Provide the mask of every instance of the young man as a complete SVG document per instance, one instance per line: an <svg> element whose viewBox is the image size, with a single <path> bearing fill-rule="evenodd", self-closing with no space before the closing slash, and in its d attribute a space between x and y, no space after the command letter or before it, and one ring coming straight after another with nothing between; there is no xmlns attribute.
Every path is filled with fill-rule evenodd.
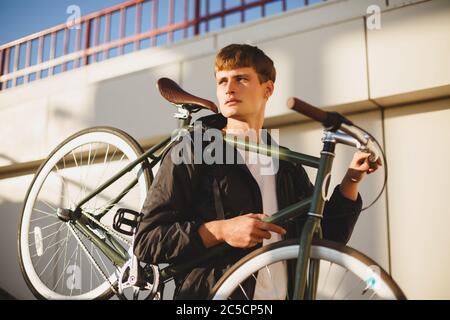
<svg viewBox="0 0 450 320"><path fill-rule="evenodd" d="M171 157L166 155L150 189L142 211L144 215L136 234L135 252L140 260L151 263L182 263L201 256L209 248L220 243L227 243L231 248L219 257L195 268L181 279L176 279L175 299L205 299L215 283L227 269L239 259L262 245L283 239L298 237L304 223L304 218L291 221L283 227L261 221L265 215L269 215L312 194L313 187L303 167L280 160L277 169L270 174L262 174L261 165L249 162L228 164L218 163L210 165L196 163L191 159L178 164ZM260 134L263 123L266 104L273 92L276 75L273 61L255 46L233 44L222 49L216 56L215 71L217 94L221 114L212 117L225 117L226 126L215 127L226 134L250 136L258 143L274 144L270 136L264 141L264 136ZM368 166L368 154L357 152L354 157L340 185L336 187L325 207L322 223L324 238L344 243L348 241L361 210L362 200L358 193L358 184L365 174L377 170ZM277 290L273 290L273 283L263 274L258 274L258 281L247 283L246 288L254 298L269 299L284 299L293 290L287 284L292 276L292 267L280 264L273 269L277 279ZM224 157L232 152L241 160L247 159L247 155L224 142ZM216 121L200 125L202 132L213 127ZM236 297L243 297L240 292L236 292ZM200 152L204 152L204 143Z"/></svg>

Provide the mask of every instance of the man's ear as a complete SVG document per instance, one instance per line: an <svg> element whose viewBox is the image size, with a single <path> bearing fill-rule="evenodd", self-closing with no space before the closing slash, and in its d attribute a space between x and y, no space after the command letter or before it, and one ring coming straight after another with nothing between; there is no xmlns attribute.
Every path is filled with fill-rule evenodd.
<svg viewBox="0 0 450 320"><path fill-rule="evenodd" d="M274 84L272 80L268 80L265 84L265 98L267 99L273 94L274 88Z"/></svg>

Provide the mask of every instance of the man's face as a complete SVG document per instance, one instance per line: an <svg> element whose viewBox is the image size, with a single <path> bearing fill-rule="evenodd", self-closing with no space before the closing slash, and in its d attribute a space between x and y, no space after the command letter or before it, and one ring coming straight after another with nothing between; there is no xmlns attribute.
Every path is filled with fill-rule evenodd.
<svg viewBox="0 0 450 320"><path fill-rule="evenodd" d="M273 88L273 82L269 80L261 84L259 81L256 71L250 67L228 70L224 70L216 72L216 92L220 109L223 115L228 118L233 118L241 121L245 121L249 119L263 115L265 107L268 97L272 94Z"/></svg>

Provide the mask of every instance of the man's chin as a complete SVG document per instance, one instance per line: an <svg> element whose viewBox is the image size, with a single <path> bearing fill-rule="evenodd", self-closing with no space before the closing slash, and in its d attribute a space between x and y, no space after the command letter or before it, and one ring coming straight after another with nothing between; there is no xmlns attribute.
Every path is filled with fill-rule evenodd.
<svg viewBox="0 0 450 320"><path fill-rule="evenodd" d="M228 119L231 119L239 121L245 121L245 117L243 117L243 116L236 113L222 113L223 116Z"/></svg>
<svg viewBox="0 0 450 320"><path fill-rule="evenodd" d="M222 108L221 112L224 117L228 118L232 118L236 116L237 114L236 110L231 109L227 108Z"/></svg>

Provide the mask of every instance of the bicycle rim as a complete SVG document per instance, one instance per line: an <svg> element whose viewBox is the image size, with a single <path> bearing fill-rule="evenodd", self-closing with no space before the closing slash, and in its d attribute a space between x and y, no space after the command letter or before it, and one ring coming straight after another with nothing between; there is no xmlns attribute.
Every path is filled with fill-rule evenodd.
<svg viewBox="0 0 450 320"><path fill-rule="evenodd" d="M111 287L117 281L117 267L97 248L73 226L61 221L56 215L56 209L60 207L72 209L77 202L140 155L142 150L136 141L120 130L104 127L99 127L82 131L70 137L55 149L38 170L27 193L19 228L19 257L21 268L28 285L38 298L53 299L90 299L107 297L112 293ZM140 211L151 181L151 173L149 169L138 166L111 186L82 206L83 214L93 217L104 210L117 195L129 182L138 177L138 184L125 195L103 218L91 220L95 225L102 224L108 232L94 231L111 245L111 241L120 244L125 250L129 250L130 239L114 231L111 226L113 215L120 206Z"/></svg>

